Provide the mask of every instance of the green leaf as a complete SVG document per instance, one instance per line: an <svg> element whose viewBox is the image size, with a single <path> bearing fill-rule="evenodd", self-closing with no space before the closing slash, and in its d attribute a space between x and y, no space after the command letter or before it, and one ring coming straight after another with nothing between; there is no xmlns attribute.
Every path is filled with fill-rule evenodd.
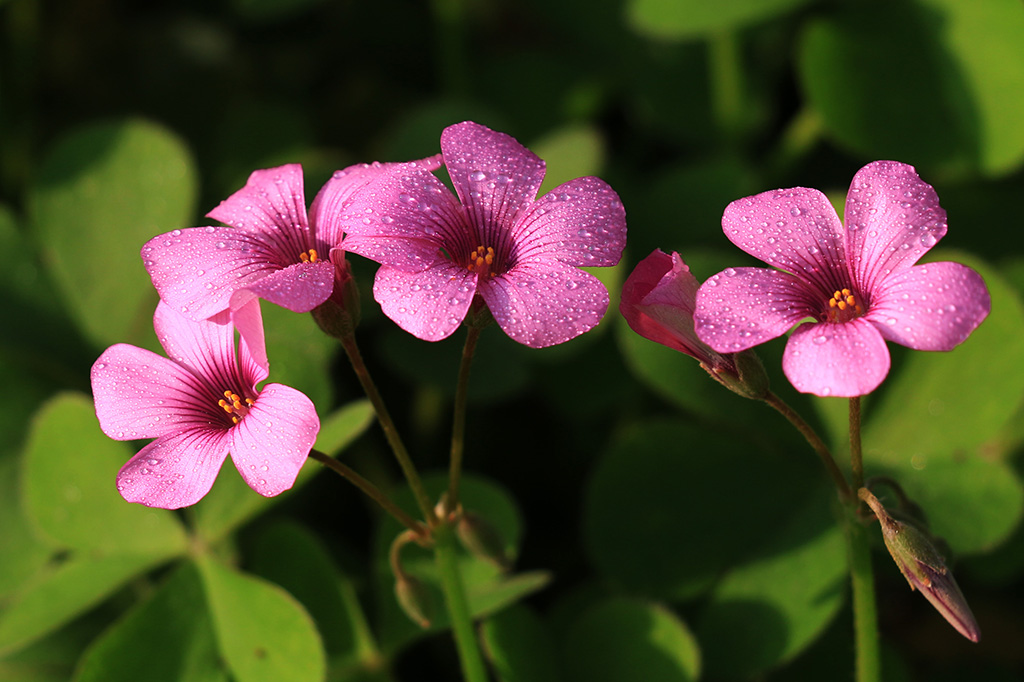
<svg viewBox="0 0 1024 682"><path fill-rule="evenodd" d="M18 493L16 471L17 460L13 458L0 458L0 530L0 557L4 557L0 564L0 599L6 596L28 580L46 564L52 552L52 547L37 537L22 510Z"/></svg>
<svg viewBox="0 0 1024 682"><path fill-rule="evenodd" d="M211 619L206 607L199 575L194 565L186 564L177 569L151 597L138 605L96 638L83 655L73 682L134 682L141 679L150 682L227 682L228 677L219 660Z"/></svg>
<svg viewBox="0 0 1024 682"><path fill-rule="evenodd" d="M956 552L970 553L990 548L1007 537L1022 515L1021 499L1024 492L1020 480L999 461L1010 454L999 439L1002 431L1016 418L1024 404L1024 372L1018 371L1019 359L1024 356L1024 308L1015 292L993 268L965 254L945 252L934 257L964 262L981 272L992 296L992 313L965 343L948 353L910 352L878 403L868 407L864 439L866 475L884 473L895 477L925 509L935 533L946 538Z"/></svg>
<svg viewBox="0 0 1024 682"><path fill-rule="evenodd" d="M598 571L628 591L666 600L687 600L707 589L721 572L744 557L773 531L786 511L779 507L781 499L802 500L820 477L815 459L802 452L770 453L742 439L742 433L704 430L690 425L665 420L638 423L615 439L597 464L587 487L584 508L585 547Z"/></svg>
<svg viewBox="0 0 1024 682"><path fill-rule="evenodd" d="M64 547L105 553L146 554L168 557L186 550L186 537L181 524L171 512L128 503L117 493L115 476L130 454L125 446L106 437L100 430L91 400L83 394L64 393L47 402L33 420L23 462L24 507L27 515L44 535Z"/></svg>
<svg viewBox="0 0 1024 682"><path fill-rule="evenodd" d="M39 571L31 581L10 597L0 614L0 657L24 646L63 625L74 617L97 604L134 576L164 561L166 557L155 555L125 555L106 556L74 555L69 559Z"/></svg>
<svg viewBox="0 0 1024 682"><path fill-rule="evenodd" d="M232 570L206 557L200 557L197 562L209 605L219 649L237 682L319 682L325 678L326 660L320 637L309 615L291 595L273 584Z"/></svg>
<svg viewBox="0 0 1024 682"><path fill-rule="evenodd" d="M558 663L553 634L542 619L526 606L516 604L487 619L481 626L481 637L485 652L500 682L558 682Z"/></svg>
<svg viewBox="0 0 1024 682"><path fill-rule="evenodd" d="M724 30L734 29L780 15L809 0L720 0L713 2L698 0L630 0L627 5L627 18L635 31L653 38L668 39L685 39L698 37Z"/></svg>
<svg viewBox="0 0 1024 682"><path fill-rule="evenodd" d="M257 494L249 488L230 461L226 461L211 490L194 508L196 531L209 543L216 543L225 537L233 530L276 503L303 485L321 470L322 466L314 461L308 460L303 466L291 490L275 497L267 498ZM359 399L344 406L322 420L315 448L323 452L337 454L368 427L373 421L372 407L367 400Z"/></svg>
<svg viewBox="0 0 1024 682"><path fill-rule="evenodd" d="M328 369L332 357L337 348L336 342L320 330L311 315L300 315L279 306L262 302L261 308L265 329L267 353L270 364L270 374L269 381L290 386L305 393L321 412L332 406L333 398Z"/></svg>
<svg viewBox="0 0 1024 682"><path fill-rule="evenodd" d="M642 680L646 682L690 682L699 678L701 666L700 650L692 634L683 622L663 605L627 598L611 598L600 603L584 612L567 632L564 654L568 679L592 682L621 682L625 680Z"/></svg>
<svg viewBox="0 0 1024 682"><path fill-rule="evenodd" d="M702 643L708 672L717 678L750 679L797 655L820 635L837 614L845 598L846 554L842 533L830 512L836 494L822 486L815 497L789 512L789 518L783 523L777 516L778 528L766 538L757 557L729 571L711 592L710 599L696 624L698 639ZM783 498L775 499L776 508Z"/></svg>
<svg viewBox="0 0 1024 682"><path fill-rule="evenodd" d="M30 214L46 260L82 331L99 346L128 340L139 345L151 336L151 319L157 298L138 252L143 244L158 234L186 226L192 221L196 192L196 180L191 157L181 141L166 129L148 121L130 120L84 126L60 140L41 163L29 194Z"/></svg>
<svg viewBox="0 0 1024 682"><path fill-rule="evenodd" d="M537 196L542 196L556 187L575 178L599 175L603 167L606 154L604 141L600 132L591 125L570 125L551 132L541 139L534 142L529 148L546 163L546 174Z"/></svg>
<svg viewBox="0 0 1024 682"><path fill-rule="evenodd" d="M954 0L919 0L915 2L872 1L840 6L833 16L812 22L805 31L800 44L800 76L810 103L819 113L829 133L845 145L870 158L894 158L921 165L940 165L952 170L996 174L1012 171L1024 155L1024 132L1018 122L1024 117L1024 16L1016 0L994 0L983 3L965 3Z"/></svg>

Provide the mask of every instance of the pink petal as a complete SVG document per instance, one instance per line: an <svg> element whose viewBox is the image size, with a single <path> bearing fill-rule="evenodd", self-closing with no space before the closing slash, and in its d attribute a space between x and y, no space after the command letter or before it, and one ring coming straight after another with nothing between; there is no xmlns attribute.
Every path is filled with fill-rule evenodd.
<svg viewBox="0 0 1024 682"><path fill-rule="evenodd" d="M876 161L864 167L854 176L847 198L845 211L847 252L853 260L851 266L862 289L868 291L889 274L913 264L945 235L947 228L946 215L933 188L921 180L912 166L892 161Z"/></svg>
<svg viewBox="0 0 1024 682"><path fill-rule="evenodd" d="M409 273L384 265L378 269L374 284L374 297L380 304L384 313L406 331L423 340L436 341L451 335L464 319L476 291L476 274L443 260L437 265L421 272Z"/></svg>
<svg viewBox="0 0 1024 682"><path fill-rule="evenodd" d="M409 171L398 168L390 168L380 174L355 195L346 208L343 217L346 236L342 244L345 250L408 272L421 271L449 259L441 253L441 246L465 244L466 255L477 245L469 243L469 230L464 210L447 188L431 173L418 169Z"/></svg>
<svg viewBox="0 0 1024 682"><path fill-rule="evenodd" d="M341 242L344 225L342 219L343 209L353 196L383 172L396 170L417 168L429 171L439 168L442 163L442 158L439 154L428 158L406 163L387 163L357 164L335 172L317 194L309 211L310 221L315 230L318 243L323 244L330 248L336 246Z"/></svg>
<svg viewBox="0 0 1024 682"><path fill-rule="evenodd" d="M211 227L178 230L156 237L143 246L141 254L148 272L161 298L175 309L195 319L205 319L229 308L233 302L238 305L245 302L241 299L231 300L234 293L250 286L281 267L282 255L271 251L271 247L262 241L260 235L229 228Z"/></svg>
<svg viewBox="0 0 1024 682"><path fill-rule="evenodd" d="M964 341L989 313L992 304L985 282L977 272L962 264L950 262L939 262L919 265L901 271L883 280L874 295L866 318L873 322L886 339L917 350L947 351Z"/></svg>
<svg viewBox="0 0 1024 682"><path fill-rule="evenodd" d="M232 308L236 309L252 298L253 295L297 313L309 312L329 298L334 286L334 264L326 258L315 262L299 262L280 270L270 272L258 280L251 283L246 289L248 296L243 291L231 299Z"/></svg>
<svg viewBox="0 0 1024 682"><path fill-rule="evenodd" d="M315 442L320 425L313 403L301 392L281 384L269 384L261 392L250 411L231 431L231 456L239 472L250 487L262 496L274 496L290 488Z"/></svg>
<svg viewBox="0 0 1024 682"><path fill-rule="evenodd" d="M207 215L214 219L240 229L271 234L309 233L307 218L302 169L300 164L290 164L274 168L254 171L243 188L233 194Z"/></svg>
<svg viewBox="0 0 1024 682"><path fill-rule="evenodd" d="M158 439L145 447L122 467L117 476L117 487L125 500L153 507L175 509L195 504L210 490L228 452L227 431L196 428Z"/></svg>
<svg viewBox="0 0 1024 682"><path fill-rule="evenodd" d="M633 331L648 339L698 358L702 348L705 355L713 352L696 335L693 318L696 294L699 284L677 253L667 254L660 250L656 250L637 265L624 283L621 294L619 310Z"/></svg>
<svg viewBox="0 0 1024 682"><path fill-rule="evenodd" d="M583 177L564 183L521 211L512 230L512 239L517 243L519 257L533 259L546 254L569 265L580 266L613 266L619 262L626 240L625 212L617 194L606 182L594 177Z"/></svg>
<svg viewBox="0 0 1024 682"><path fill-rule="evenodd" d="M873 391L886 378L890 365L890 357L883 338L874 326L863 317L842 324L824 323L806 323L797 328L787 342L783 358L783 369L787 377L797 390L825 397L851 397L865 395Z"/></svg>
<svg viewBox="0 0 1024 682"><path fill-rule="evenodd" d="M263 326L259 299L255 299L231 314L231 321L239 333L238 358L245 385L251 388L267 377L269 372L269 363L266 352L264 327Z"/></svg>
<svg viewBox="0 0 1024 682"><path fill-rule="evenodd" d="M780 336L804 318L816 316L821 307L806 283L789 273L763 268L730 268L709 278L698 290L694 318L697 337L718 352L738 352Z"/></svg>
<svg viewBox="0 0 1024 682"><path fill-rule="evenodd" d="M445 164L453 185L473 224L482 230L480 236L487 246L497 243L499 235L491 232L512 223L516 213L534 200L545 174L545 162L510 136L470 121L446 127L441 136L441 147Z"/></svg>
<svg viewBox="0 0 1024 682"><path fill-rule="evenodd" d="M157 437L176 432L184 428L208 424L215 402L204 399L201 385L195 376L174 362L149 351L126 344L117 344L107 349L94 364L91 371L91 380L97 417L104 433L115 440L131 440Z"/></svg>
<svg viewBox="0 0 1024 682"><path fill-rule="evenodd" d="M597 278L582 270L551 260L519 262L511 271L480 283L479 291L495 320L510 338L529 347L540 348L565 342L593 328L601 321L609 302L608 292Z"/></svg>
<svg viewBox="0 0 1024 682"><path fill-rule="evenodd" d="M815 189L797 188L773 190L732 202L725 210L722 221L724 232L731 241L749 254L769 264L799 277L830 293L836 289L851 286L844 258L843 230L835 211L824 194Z"/></svg>

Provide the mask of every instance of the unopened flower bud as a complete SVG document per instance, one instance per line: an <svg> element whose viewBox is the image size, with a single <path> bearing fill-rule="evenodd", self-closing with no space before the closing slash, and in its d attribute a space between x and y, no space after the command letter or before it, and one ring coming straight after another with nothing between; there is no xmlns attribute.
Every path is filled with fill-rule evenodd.
<svg viewBox="0 0 1024 682"><path fill-rule="evenodd" d="M979 641L980 631L973 614L955 580L936 548L934 539L926 532L912 523L905 523L892 517L873 494L863 487L858 494L871 508L880 523L884 542L891 555L912 589L918 589L949 623L965 637L974 642Z"/></svg>
<svg viewBox="0 0 1024 682"><path fill-rule="evenodd" d="M396 577L395 588L395 594L400 607L411 620L425 630L430 627L434 614L434 603L430 592L421 580L405 572Z"/></svg>
<svg viewBox="0 0 1024 682"><path fill-rule="evenodd" d="M494 563L502 570L507 570L511 565L511 560L506 551L503 539L496 528L477 514L470 512L463 512L460 516L456 528L457 536L465 548L474 555Z"/></svg>
<svg viewBox="0 0 1024 682"><path fill-rule="evenodd" d="M341 339L352 335L359 322L360 314L360 305L358 288L343 250L335 248L330 251L330 258L335 267L335 280L332 294L327 300L312 311L313 318L324 332L336 338Z"/></svg>

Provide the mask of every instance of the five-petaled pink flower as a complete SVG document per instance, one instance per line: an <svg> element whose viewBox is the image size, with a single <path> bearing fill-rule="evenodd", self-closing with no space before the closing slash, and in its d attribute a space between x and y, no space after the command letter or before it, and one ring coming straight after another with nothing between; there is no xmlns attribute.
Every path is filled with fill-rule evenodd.
<svg viewBox="0 0 1024 682"><path fill-rule="evenodd" d="M602 283L579 266L613 266L619 261L626 237L625 212L615 191L598 177L576 178L535 199L545 172L545 163L511 137L470 121L447 127L441 137L442 157L458 197L454 197L435 175L422 168L396 168L383 172L353 196L345 211L345 249L382 263L375 278L374 296L391 319L418 338L434 341L447 337L460 325L476 296L480 296L501 328L513 339L530 347L545 347L566 341L596 326L607 308L609 297Z"/></svg>
<svg viewBox="0 0 1024 682"><path fill-rule="evenodd" d="M824 194L814 189L800 188L774 190L732 202L725 210L722 227L732 243L779 270L746 267L730 268L705 281L698 293L695 320L698 337L718 352L737 352L779 336L802 321L787 341L783 361L784 373L798 390L824 396L852 397L871 393L886 376L891 362L885 340L920 350L950 350L961 342L987 317L991 301L983 279L974 270L952 261L914 265L947 231L946 215L933 188L920 179L911 165L879 160L862 168L853 179L845 206L845 230Z"/></svg>
<svg viewBox="0 0 1024 682"><path fill-rule="evenodd" d="M201 227L178 230L155 237L144 245L140 254L162 300L195 320L207 319L225 310L238 310L256 296L296 312L310 312L330 296L335 282L335 268L345 268L344 253L336 248L341 240L340 211L346 199L389 164L359 164L335 173L317 194L307 216L301 165L291 164L252 172L246 184L207 215L232 227ZM436 157L411 164L435 169L441 161Z"/></svg>
<svg viewBox="0 0 1024 682"><path fill-rule="evenodd" d="M154 316L154 328L168 358L124 343L109 347L93 365L91 376L97 416L104 434L117 440L153 439L119 471L116 486L127 501L170 509L193 505L209 491L229 451L240 474L252 489L264 496L274 496L291 487L318 434L319 420L312 402L302 393L285 385L269 384L258 390L257 384L268 377L265 354L258 301L252 301L234 313L253 332L242 337L235 351L235 329L226 310L209 321L193 321L160 302Z"/></svg>

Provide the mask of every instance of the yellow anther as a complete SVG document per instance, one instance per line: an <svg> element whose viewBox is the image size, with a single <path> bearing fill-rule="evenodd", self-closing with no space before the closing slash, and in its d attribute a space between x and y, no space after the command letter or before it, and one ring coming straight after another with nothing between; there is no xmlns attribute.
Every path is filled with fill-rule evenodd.
<svg viewBox="0 0 1024 682"><path fill-rule="evenodd" d="M230 415L233 423L237 423L247 414L249 409L253 406L255 401L250 398L243 398L238 394L230 390L223 391L224 398L218 400L218 406L222 408L226 414Z"/></svg>
<svg viewBox="0 0 1024 682"><path fill-rule="evenodd" d="M846 322L862 315L864 311L857 298L851 290L847 288L843 288L834 292L828 303L829 309L827 316L828 320L835 322Z"/></svg>
<svg viewBox="0 0 1024 682"><path fill-rule="evenodd" d="M319 260L317 252L315 249L309 249L308 251L300 254L300 260L305 263L314 263Z"/></svg>

